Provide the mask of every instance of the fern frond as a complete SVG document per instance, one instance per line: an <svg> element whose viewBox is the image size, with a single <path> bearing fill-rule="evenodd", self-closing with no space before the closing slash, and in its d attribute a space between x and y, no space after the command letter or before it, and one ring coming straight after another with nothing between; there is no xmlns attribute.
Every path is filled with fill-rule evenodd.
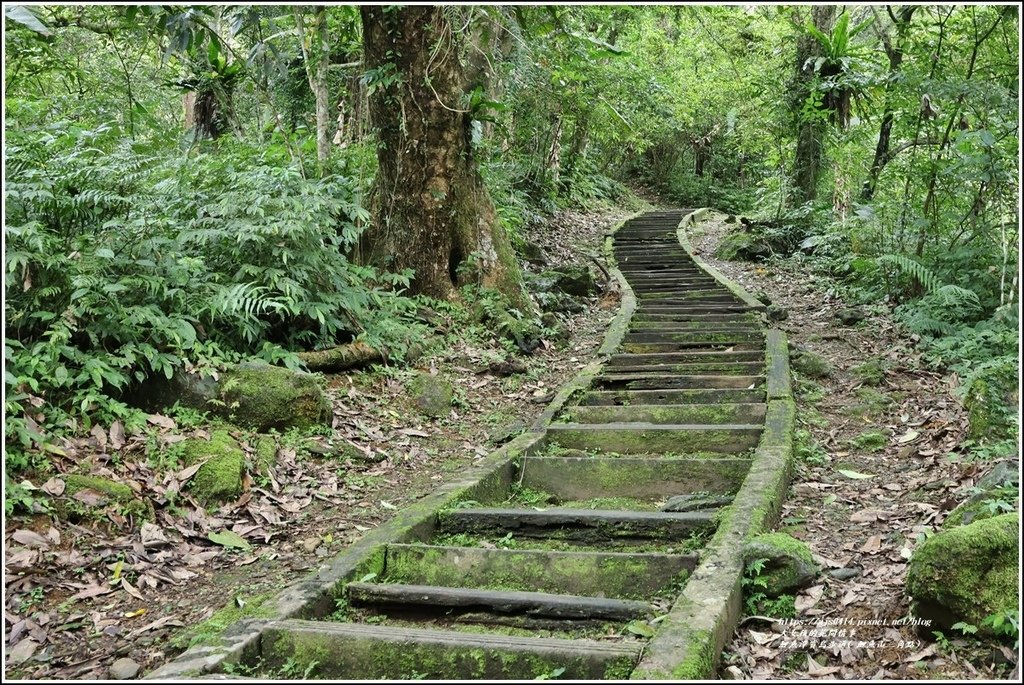
<svg viewBox="0 0 1024 685"><path fill-rule="evenodd" d="M877 261L882 264L886 264L894 266L915 278L923 287L927 291L935 290L942 286L941 281L936 274L921 264L905 255L899 254L886 254L878 257Z"/></svg>

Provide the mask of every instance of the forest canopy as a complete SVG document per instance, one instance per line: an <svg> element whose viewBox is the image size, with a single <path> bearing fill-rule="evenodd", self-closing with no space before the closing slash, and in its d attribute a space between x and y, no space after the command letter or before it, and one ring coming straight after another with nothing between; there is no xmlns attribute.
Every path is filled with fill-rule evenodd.
<svg viewBox="0 0 1024 685"><path fill-rule="evenodd" d="M528 353L541 323L518 271L524 228L560 207L623 203L640 186L679 206L708 206L751 218L768 253L804 259L808 279L828 274L847 301L890 309L921 344L932 367L957 372L959 393L988 393L1010 423L1018 370L1019 244L1019 18L1017 5L471 6L95 5L5 5L5 477L43 468L62 437L99 423L144 421L123 399L147 379L254 359L299 369L302 353L360 341L398 363L425 331L417 309L438 302L472 304ZM1013 441L981 441L978 449L1013 450Z"/></svg>

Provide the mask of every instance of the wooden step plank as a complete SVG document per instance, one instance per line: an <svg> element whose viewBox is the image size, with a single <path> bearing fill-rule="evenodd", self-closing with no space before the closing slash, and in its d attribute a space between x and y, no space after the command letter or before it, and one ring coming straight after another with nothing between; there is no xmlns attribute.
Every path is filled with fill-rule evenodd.
<svg viewBox="0 0 1024 685"><path fill-rule="evenodd" d="M486 680L533 679L561 667L565 678L590 680L626 678L639 658L640 645L637 641L620 643L546 638L530 638L507 635L298 620L273 621L264 631L260 640L260 657L268 670L277 670L292 659L309 668L303 677L323 679L364 680L375 679L404 680L415 676L441 680Z"/></svg>
<svg viewBox="0 0 1024 685"><path fill-rule="evenodd" d="M567 620L591 620L628 621L650 615L652 606L642 601L547 593L420 585L354 582L346 585L345 589L350 603L357 606L392 607L398 605L403 607L424 606L440 611L455 609L471 610L508 615L518 615Z"/></svg>
<svg viewBox="0 0 1024 685"><path fill-rule="evenodd" d="M736 375L727 375L627 374L608 373L598 376L595 380L595 387L607 389L681 389L704 388L724 388L753 389L764 383L764 376Z"/></svg>
<svg viewBox="0 0 1024 685"><path fill-rule="evenodd" d="M762 351L711 350L676 353L622 354L611 355L605 368L610 371L628 367L653 367L661 365L680 364L709 361L715 362L720 361L756 362L765 363L765 355Z"/></svg>
<svg viewBox="0 0 1024 685"><path fill-rule="evenodd" d="M582 424L627 423L643 422L655 424L763 424L767 405L763 403L717 403L715 404L674 404L615 406L588 406L582 405L567 408L559 418L570 422Z"/></svg>
<svg viewBox="0 0 1024 685"><path fill-rule="evenodd" d="M478 588L498 588L626 599L647 599L663 591L696 566L697 554L678 554L497 549L398 543L387 545L384 579L393 582Z"/></svg>

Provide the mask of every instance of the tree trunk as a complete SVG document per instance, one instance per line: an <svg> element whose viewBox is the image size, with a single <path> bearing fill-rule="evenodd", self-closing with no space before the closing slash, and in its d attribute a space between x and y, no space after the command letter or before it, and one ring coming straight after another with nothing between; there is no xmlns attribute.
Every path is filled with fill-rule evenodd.
<svg viewBox="0 0 1024 685"><path fill-rule="evenodd" d="M801 113L804 104L811 95L815 80L812 66L804 67L808 60L821 55L821 46L812 35L803 32L797 42L796 78L792 105L798 117L798 127L794 166L794 186L798 203L813 201L816 196L818 180L823 160L823 143L826 130L826 120L822 117L816 116L808 117ZM824 5L817 5L811 8L812 21L816 28L827 35L831 32L836 6Z"/></svg>
<svg viewBox="0 0 1024 685"><path fill-rule="evenodd" d="M471 143L471 120L462 102L466 80L458 56L460 46L442 7L436 6L361 6L366 71L382 76L370 83L369 118L378 135L378 170L372 197L373 224L364 236L368 260L393 271L414 269L411 292L446 300L457 296L456 288L471 283L498 290L523 311L533 310L521 287L521 275L510 244L479 173Z"/></svg>
<svg viewBox="0 0 1024 685"><path fill-rule="evenodd" d="M313 11L312 35L307 35L302 7L294 7L293 10L300 36L300 41L307 80L314 95L315 105L316 138L318 163L322 168L329 156L331 140L329 135L330 115L328 84L327 78L330 61L330 47L327 33L326 6L316 6Z"/></svg>
<svg viewBox="0 0 1024 685"><path fill-rule="evenodd" d="M866 179L860 193L860 200L865 203L872 199L882 170L889 160L889 156L891 133L894 121L894 113L891 101L891 90L894 85L894 81L901 68L906 30L917 7L912 4L903 7L895 24L896 38L894 42L890 42L888 37L883 37L883 42L889 61L889 73L886 87L884 111L873 161Z"/></svg>

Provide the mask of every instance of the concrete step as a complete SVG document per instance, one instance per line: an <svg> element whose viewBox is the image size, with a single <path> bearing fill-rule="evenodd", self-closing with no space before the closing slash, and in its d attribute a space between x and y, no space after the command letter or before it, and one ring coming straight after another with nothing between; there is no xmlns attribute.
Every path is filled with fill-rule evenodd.
<svg viewBox="0 0 1024 685"><path fill-rule="evenodd" d="M703 343L715 343L764 342L764 332L759 330L741 331L705 331L665 332L645 330L629 331L623 341L627 343L688 343L692 342Z"/></svg>
<svg viewBox="0 0 1024 685"><path fill-rule="evenodd" d="M583 424L624 423L644 422L658 424L763 424L766 412L766 403L722 403L720 404L677 404L614 406L577 406L567 409L562 416L565 420Z"/></svg>
<svg viewBox="0 0 1024 685"><path fill-rule="evenodd" d="M384 580L395 583L442 585L452 587L509 589L588 596L643 600L659 594L697 566L696 554L677 555L654 553L577 552L398 544L389 544L386 551Z"/></svg>
<svg viewBox="0 0 1024 685"><path fill-rule="evenodd" d="M713 332L730 331L759 331L764 330L759 322L751 321L664 321L636 320L631 323L630 330L637 332L690 332L709 331Z"/></svg>
<svg viewBox="0 0 1024 685"><path fill-rule="evenodd" d="M554 508L542 510L515 508L482 508L450 509L439 516L439 531L445 533L464 533L482 535L502 535L510 533L515 537L558 539L590 544L598 544L614 540L657 540L680 541L695 533L710 531L715 528L715 511L672 513L625 510L601 510Z"/></svg>
<svg viewBox="0 0 1024 685"><path fill-rule="evenodd" d="M660 500L684 493L703 491L719 494L733 493L739 488L749 469L750 460L742 457L730 457L666 458L658 456L625 456L610 457L587 456L523 456L518 475L522 486L549 493L563 502L602 497L619 497Z"/></svg>
<svg viewBox="0 0 1024 685"><path fill-rule="evenodd" d="M640 644L636 642L611 643L594 641L520 637L508 635L295 620L273 622L262 634L259 645L260 657L268 670L280 669L291 659L310 664L305 678L366 680L373 679L403 680L418 677L442 680L486 680L533 679L562 668L564 678L592 680L627 678L639 658Z"/></svg>
<svg viewBox="0 0 1024 685"><path fill-rule="evenodd" d="M708 342L694 341L692 342L624 342L620 348L621 352L627 354L648 354L699 351L731 350L736 351L758 351L764 349L764 343L756 341L752 342Z"/></svg>
<svg viewBox="0 0 1024 685"><path fill-rule="evenodd" d="M693 388L689 389L618 390L592 391L585 393L581 399L581 404L598 406L611 405L626 406L672 404L708 404L722 402L745 403L761 403L765 401L765 389L754 390L727 388Z"/></svg>
<svg viewBox="0 0 1024 685"><path fill-rule="evenodd" d="M720 323L748 323L761 324L759 317L753 313L701 313L679 312L651 312L648 307L634 313L631 323L636 323L648 321L668 321Z"/></svg>
<svg viewBox="0 0 1024 685"><path fill-rule="evenodd" d="M633 354L617 354L610 357L605 368L609 372L618 372L621 368L632 367L657 367L665 365L710 362L756 362L765 363L764 353L760 351L736 351L712 350L710 351L700 351L673 353Z"/></svg>
<svg viewBox="0 0 1024 685"><path fill-rule="evenodd" d="M353 582L346 585L345 589L350 605L372 607L386 613L391 609L399 608L403 613L410 610L434 613L445 613L459 610L572 621L628 621L650 615L653 611L651 605L643 601L548 593L402 584Z"/></svg>
<svg viewBox="0 0 1024 685"><path fill-rule="evenodd" d="M706 361L656 365L648 364L643 364L631 367L622 367L618 366L608 368L602 378L622 380L631 380L635 378L678 376L701 376L705 375L726 376L733 375L754 376L765 370L765 363L761 361L727 361Z"/></svg>
<svg viewBox="0 0 1024 685"><path fill-rule="evenodd" d="M741 453L757 446L763 426L750 424L658 424L633 422L629 423L589 424L553 424L549 427L546 438L547 443L587 451L627 454L650 453L677 454L697 452L710 452L728 454Z"/></svg>
<svg viewBox="0 0 1024 685"><path fill-rule="evenodd" d="M754 389L764 382L764 376L715 374L695 375L681 375L672 373L660 374L644 372L640 373L606 373L598 376L594 382L595 388L606 389L627 389L632 390L657 389L729 388ZM757 369L763 369L763 365L758 364Z"/></svg>

